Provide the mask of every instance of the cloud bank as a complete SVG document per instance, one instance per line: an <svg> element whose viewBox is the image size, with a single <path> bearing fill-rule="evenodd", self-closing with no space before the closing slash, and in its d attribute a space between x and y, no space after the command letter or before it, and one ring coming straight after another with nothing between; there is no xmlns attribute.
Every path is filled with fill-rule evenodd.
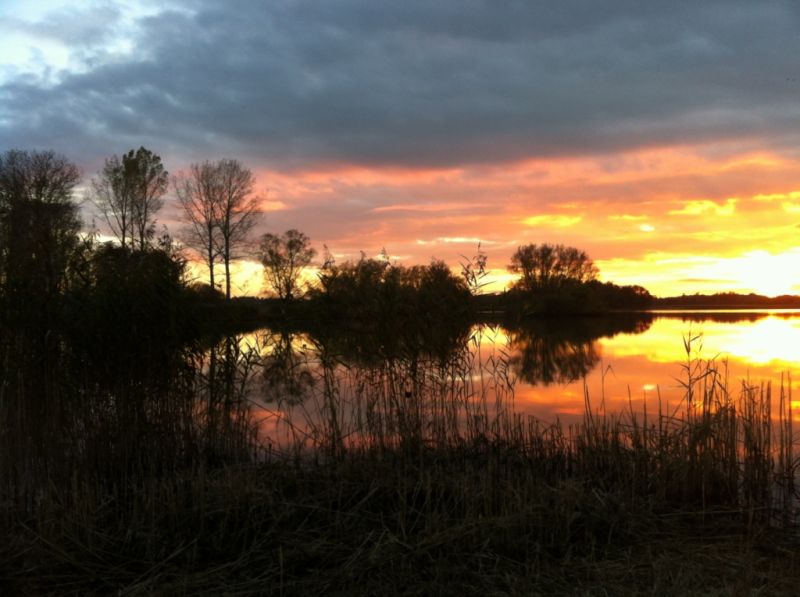
<svg viewBox="0 0 800 597"><path fill-rule="evenodd" d="M184 1L132 17L125 5L108 3L55 11L32 23L5 16L6 30L34 32L40 39L65 44L73 56L73 66L41 78L22 71L5 77L0 89L0 136L10 145L52 145L88 160L141 139L186 159L230 153L275 166L300 168L319 163L354 163L375 166L436 167L511 161L533 157L597 154L649 146L700 143L723 139L764 140L789 147L797 138L800 80L796 57L800 51L798 4L791 2L653 2L562 2L427 0L381 3L367 0L251 2Z"/></svg>

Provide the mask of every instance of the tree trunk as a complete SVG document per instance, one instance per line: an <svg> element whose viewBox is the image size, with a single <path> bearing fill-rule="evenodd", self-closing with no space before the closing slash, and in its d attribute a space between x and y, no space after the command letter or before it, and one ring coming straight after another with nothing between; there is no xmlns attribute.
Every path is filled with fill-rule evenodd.
<svg viewBox="0 0 800 597"><path fill-rule="evenodd" d="M229 302L231 298L231 285L230 262L230 250L229 241L227 238L225 242L224 259L225 272L226 284L226 298Z"/></svg>
<svg viewBox="0 0 800 597"><path fill-rule="evenodd" d="M208 257L209 279L209 283L212 289L216 290L215 282L214 269L214 260L213 247L209 245L208 250Z"/></svg>

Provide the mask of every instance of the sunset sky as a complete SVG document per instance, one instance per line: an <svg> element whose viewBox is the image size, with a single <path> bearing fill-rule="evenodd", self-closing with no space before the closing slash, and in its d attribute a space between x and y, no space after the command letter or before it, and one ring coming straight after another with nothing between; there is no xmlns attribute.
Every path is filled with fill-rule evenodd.
<svg viewBox="0 0 800 597"><path fill-rule="evenodd" d="M437 256L454 265L481 242L498 288L509 280L504 267L519 244L546 242L576 245L595 259L604 280L643 285L657 295L732 290L773 295L800 291L800 2L595 2L438 0L234 1L189 0L128 2L3 0L0 4L0 149L55 149L82 166L86 184L107 157L143 145L161 155L168 170L176 172L201 159L237 158L256 173L265 212L258 233L299 228L342 260L385 250L400 263L420 263ZM170 203L158 220L178 233L177 210ZM256 292L258 285L241 279L239 291Z"/></svg>

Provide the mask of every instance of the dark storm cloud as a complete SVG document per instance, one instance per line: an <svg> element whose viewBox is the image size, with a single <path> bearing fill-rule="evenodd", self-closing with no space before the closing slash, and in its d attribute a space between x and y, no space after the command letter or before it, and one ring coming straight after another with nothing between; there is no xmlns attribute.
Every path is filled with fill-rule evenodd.
<svg viewBox="0 0 800 597"><path fill-rule="evenodd" d="M208 1L173 3L171 9L139 20L134 51L124 58L96 63L79 73L63 73L55 85L22 75L0 86L0 139L5 146L48 146L89 160L142 143L185 160L231 155L283 167L329 162L417 166L506 161L535 156L582 154L667 144L750 137L789 147L797 138L800 113L799 18L793 2L560 2L431 0L388 2L370 0L243 2ZM31 26L54 30L54 16ZM96 20L91 22L94 37L102 39ZM119 16L109 11L110 23Z"/></svg>

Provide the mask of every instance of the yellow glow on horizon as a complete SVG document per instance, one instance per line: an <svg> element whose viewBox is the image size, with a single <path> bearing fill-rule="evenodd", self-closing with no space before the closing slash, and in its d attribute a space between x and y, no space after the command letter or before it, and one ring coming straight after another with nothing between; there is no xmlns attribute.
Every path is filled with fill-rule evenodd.
<svg viewBox="0 0 800 597"><path fill-rule="evenodd" d="M498 293L508 289L518 279L518 275L501 268L487 269L486 275L482 281L483 286L480 291L484 294Z"/></svg>
<svg viewBox="0 0 800 597"><path fill-rule="evenodd" d="M726 257L683 254L655 253L648 254L637 260L616 258L596 261L601 273L600 279L621 284L641 284L656 296L699 293L704 294L723 292L754 293L772 296L795 293L800 287L800 247L794 247L779 253L772 253L763 250L749 251L742 254Z"/></svg>
<svg viewBox="0 0 800 597"><path fill-rule="evenodd" d="M800 249L796 248L777 255L761 250L748 252L740 257L720 260L713 264L699 267L695 271L698 276L712 278L718 277L724 280L735 280L738 287L751 289L757 293L773 296L792 293L797 283L800 279Z"/></svg>
<svg viewBox="0 0 800 597"><path fill-rule="evenodd" d="M257 296L261 291L263 280L263 270L260 262L249 260L237 260L231 264L231 292L233 296ZM189 261L187 265L187 274L190 282L208 284L209 280L208 268L204 264L197 261ZM218 264L215 268L215 282L217 289L224 293L225 287L224 268Z"/></svg>

